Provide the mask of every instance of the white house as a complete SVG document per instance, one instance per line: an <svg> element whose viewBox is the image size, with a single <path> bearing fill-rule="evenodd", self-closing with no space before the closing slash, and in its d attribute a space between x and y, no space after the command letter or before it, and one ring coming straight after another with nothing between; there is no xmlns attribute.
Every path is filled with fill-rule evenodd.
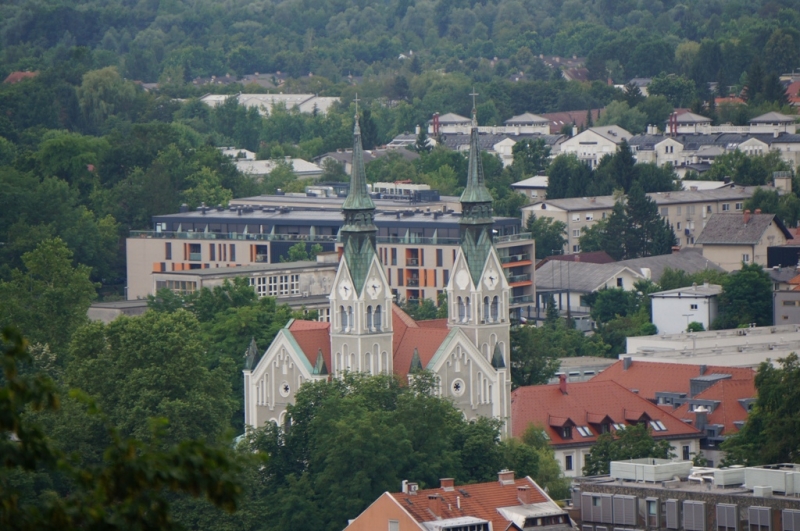
<svg viewBox="0 0 800 531"><path fill-rule="evenodd" d="M616 125L592 127L564 141L560 148L560 153L575 153L579 159L595 168L603 156L614 154L622 140L628 140L632 137L631 133Z"/></svg>
<svg viewBox="0 0 800 531"><path fill-rule="evenodd" d="M654 293L650 295L652 303L652 320L659 333L667 334L686 332L689 323L698 322L702 324L705 330L709 329L711 324L718 314L718 298L722 291L722 285L707 284L697 285Z"/></svg>

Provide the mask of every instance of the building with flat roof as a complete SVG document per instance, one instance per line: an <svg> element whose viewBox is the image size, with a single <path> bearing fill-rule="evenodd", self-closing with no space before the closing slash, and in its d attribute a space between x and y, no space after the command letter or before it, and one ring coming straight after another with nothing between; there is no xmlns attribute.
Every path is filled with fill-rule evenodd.
<svg viewBox="0 0 800 531"><path fill-rule="evenodd" d="M652 321L660 333L679 333L687 330L690 323L695 322L700 323L704 330L708 330L718 314L718 298L722 291L722 286L706 284L700 286L696 285L651 293L650 295L652 311Z"/></svg>
<svg viewBox="0 0 800 531"><path fill-rule="evenodd" d="M720 188L708 190L688 190L645 194L657 204L660 216L669 221L673 228L679 246L694 246L696 237L700 234L711 215L716 213L743 212L744 203L758 187L746 187L729 184ZM609 216L615 203L615 196L598 196L545 200L536 202L522 208L523 224L532 215L548 217L554 220L564 222L567 226L567 242L564 253L580 253L579 239L582 234L581 229L590 228L597 222Z"/></svg>
<svg viewBox="0 0 800 531"><path fill-rule="evenodd" d="M719 469L696 467L689 461L674 461L647 458L624 461L611 461L609 475L576 479L574 483L571 516L580 523L580 531L607 531L611 529L633 529L687 531L770 531L775 530L794 531L800 528L800 499L796 496L800 490L800 466L795 464L779 464L754 467L735 467Z"/></svg>

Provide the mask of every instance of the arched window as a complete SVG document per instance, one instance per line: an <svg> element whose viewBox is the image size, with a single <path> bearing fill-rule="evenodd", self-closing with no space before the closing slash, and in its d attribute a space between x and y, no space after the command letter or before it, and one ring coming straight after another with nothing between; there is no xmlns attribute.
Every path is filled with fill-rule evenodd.
<svg viewBox="0 0 800 531"><path fill-rule="evenodd" d="M499 300L497 296L494 296L492 300L491 309L491 318L493 322L499 322Z"/></svg>
<svg viewBox="0 0 800 531"><path fill-rule="evenodd" d="M468 296L465 300L466 308L466 321L471 321L472 319L472 308L471 304L470 299Z"/></svg>
<svg viewBox="0 0 800 531"><path fill-rule="evenodd" d="M353 307L348 305L347 309L348 319L347 317L349 327L348 331L349 331L355 328L355 325L353 311Z"/></svg>
<svg viewBox="0 0 800 531"><path fill-rule="evenodd" d="M392 370L392 369L389 364L389 360L388 353L384 350L381 354L381 360L382 364L381 371L386 374L391 374Z"/></svg>
<svg viewBox="0 0 800 531"><path fill-rule="evenodd" d="M487 296L488 297L484 297L483 306L483 314L482 316L484 320L488 322L489 320L490 312L490 308L489 297Z"/></svg>
<svg viewBox="0 0 800 531"><path fill-rule="evenodd" d="M366 324L367 330L372 331L373 329L373 309L371 305L367 307L366 316Z"/></svg>
<svg viewBox="0 0 800 531"><path fill-rule="evenodd" d="M373 318L374 328L377 332L382 330L382 310L381 305L377 305L374 314Z"/></svg>
<svg viewBox="0 0 800 531"><path fill-rule="evenodd" d="M374 375L373 368L373 357L371 353L367 352L365 355L365 364L364 366L365 372L369 373L370 375Z"/></svg>
<svg viewBox="0 0 800 531"><path fill-rule="evenodd" d="M357 370L356 363L356 358L355 353L351 353L349 356L349 363L348 370L353 371Z"/></svg>
<svg viewBox="0 0 800 531"><path fill-rule="evenodd" d="M342 369L342 354L338 351L335 356L334 366L333 371L334 369L334 373L340 372Z"/></svg>
<svg viewBox="0 0 800 531"><path fill-rule="evenodd" d="M460 322L464 322L466 318L466 310L463 299L459 296L457 299L458 311L458 321Z"/></svg>
<svg viewBox="0 0 800 531"><path fill-rule="evenodd" d="M349 328L348 317L345 311L344 306L340 306L339 312L339 316L341 327L341 332L347 332Z"/></svg>

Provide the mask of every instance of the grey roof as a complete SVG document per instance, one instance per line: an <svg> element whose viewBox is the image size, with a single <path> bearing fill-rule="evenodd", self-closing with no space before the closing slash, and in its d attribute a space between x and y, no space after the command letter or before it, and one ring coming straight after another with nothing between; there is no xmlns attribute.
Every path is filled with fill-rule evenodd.
<svg viewBox="0 0 800 531"><path fill-rule="evenodd" d="M745 214L739 213L717 213L712 215L696 241L697 244L710 245L738 244L747 245L756 245L762 237L766 230L774 223L783 231L787 239L792 239L791 235L780 220L773 214L751 214L748 222L744 223Z"/></svg>
<svg viewBox="0 0 800 531"><path fill-rule="evenodd" d="M686 190L667 192L658 192L645 194L659 205L710 202L722 200L748 199L758 187L744 187L731 184L719 188L707 190ZM615 201L613 196L598 196L592 197L566 198L540 201L533 204L551 205L567 211L590 210L603 210L612 208Z"/></svg>
<svg viewBox="0 0 800 531"><path fill-rule="evenodd" d="M658 292L650 294L651 297L664 298L678 297L707 298L717 296L722 293L722 286L715 284L706 284L702 285L696 285Z"/></svg>
<svg viewBox="0 0 800 531"><path fill-rule="evenodd" d="M537 291L545 291L549 289L569 289L573 291L589 293L601 288L604 283L628 268L624 265L619 263L598 264L579 262L549 261L536 270L535 281ZM631 271L636 275L640 274L635 271Z"/></svg>
<svg viewBox="0 0 800 531"><path fill-rule="evenodd" d="M631 147L635 147L640 151L650 151L654 150L656 144L660 143L666 138L664 135L656 134L641 134L632 136L628 141L628 143Z"/></svg>
<svg viewBox="0 0 800 531"><path fill-rule="evenodd" d="M787 267L775 267L767 270L773 282L784 283L798 276L798 268L795 266L791 266Z"/></svg>
<svg viewBox="0 0 800 531"><path fill-rule="evenodd" d="M676 253L624 260L616 263L619 265L624 265L630 268L636 272L645 276L642 269L650 269L650 279L658 283L664 272L668 268L674 270L683 270L688 274L692 274L700 271L707 270L724 271L721 267L705 258L700 248L684 248L680 252Z"/></svg>
<svg viewBox="0 0 800 531"><path fill-rule="evenodd" d="M749 123L791 123L795 122L795 117L785 115L781 113L775 112L768 112L768 113L758 116L749 120Z"/></svg>
<svg viewBox="0 0 800 531"><path fill-rule="evenodd" d="M631 133L624 129L616 125L610 125L606 126L597 126L587 129L615 143L619 143L624 139L626 140L632 137Z"/></svg>
<svg viewBox="0 0 800 531"><path fill-rule="evenodd" d="M506 139L511 139L517 142L527 139L533 140L540 139L544 140L546 145L552 146L558 143L565 135L523 134L517 135L507 134L479 133L478 138L478 144L480 149L484 151L491 150L494 145ZM470 135L464 134L451 133L442 135L442 139L445 146L450 149L457 150L462 149L470 144Z"/></svg>
<svg viewBox="0 0 800 531"><path fill-rule="evenodd" d="M713 120L710 118L693 113L687 112L677 116L677 124L709 123Z"/></svg>
<svg viewBox="0 0 800 531"><path fill-rule="evenodd" d="M781 132L776 136L772 133L748 133L680 134L673 137L665 134L645 134L632 136L627 142L632 146L637 146L640 151L646 151L653 150L656 145L670 138L683 145L688 150L698 150L701 146L710 145L718 146L733 150L740 144L751 139L756 139L768 145L788 143L800 143L800 134L796 134Z"/></svg>
<svg viewBox="0 0 800 531"><path fill-rule="evenodd" d="M518 124L522 124L541 123L548 124L550 120L541 116L527 112L520 115L514 116L503 123L513 125Z"/></svg>
<svg viewBox="0 0 800 531"><path fill-rule="evenodd" d="M439 124L450 124L471 123L471 119L454 113L448 113L439 116ZM430 119L428 123L432 123L434 121Z"/></svg>

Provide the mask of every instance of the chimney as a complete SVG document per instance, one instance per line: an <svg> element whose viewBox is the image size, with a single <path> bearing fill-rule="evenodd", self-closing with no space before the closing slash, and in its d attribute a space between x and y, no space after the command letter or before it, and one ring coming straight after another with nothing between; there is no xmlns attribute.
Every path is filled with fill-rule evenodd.
<svg viewBox="0 0 800 531"><path fill-rule="evenodd" d="M563 395L564 394L568 394L567 389L567 375L565 374L560 374L559 377L559 388Z"/></svg>
<svg viewBox="0 0 800 531"><path fill-rule="evenodd" d="M498 480L501 486L514 484L514 472L505 469L498 472Z"/></svg>
<svg viewBox="0 0 800 531"><path fill-rule="evenodd" d="M517 489L518 499L520 503L525 505L533 503L532 500L531 489L527 486L519 486Z"/></svg>
<svg viewBox="0 0 800 531"><path fill-rule="evenodd" d="M707 416L708 410L702 406L698 406L694 411L696 417L695 426L699 431L704 432L706 428L707 422Z"/></svg>
<svg viewBox="0 0 800 531"><path fill-rule="evenodd" d="M761 209L755 209L755 212L753 213L757 214L757 215L762 213Z"/></svg>
<svg viewBox="0 0 800 531"><path fill-rule="evenodd" d="M441 495L437 494L429 494L428 497L428 509L437 517L443 517L444 509L444 500Z"/></svg>
<svg viewBox="0 0 800 531"><path fill-rule="evenodd" d="M680 253L681 247L676 245L677 246L672 246L671 250L672 252L672 254Z"/></svg>
<svg viewBox="0 0 800 531"><path fill-rule="evenodd" d="M577 126L573 126L572 129L572 135L570 135L574 137L578 134L578 130Z"/></svg>
<svg viewBox="0 0 800 531"><path fill-rule="evenodd" d="M751 212L749 209L744 211L744 222L746 225L749 221L751 216Z"/></svg>
<svg viewBox="0 0 800 531"><path fill-rule="evenodd" d="M624 357L623 360L623 370L627 371L630 367L632 364L632 358L630 357Z"/></svg>
<svg viewBox="0 0 800 531"><path fill-rule="evenodd" d="M418 484L414 482L403 482L405 483L404 488L405 486L405 490L403 490L403 492L413 496L417 495L418 488Z"/></svg>
<svg viewBox="0 0 800 531"><path fill-rule="evenodd" d="M440 486L442 490L447 491L453 491L454 489L454 479L452 478L441 478L440 481Z"/></svg>
<svg viewBox="0 0 800 531"><path fill-rule="evenodd" d="M701 376L706 374L707 370L707 365L700 365L700 374Z"/></svg>

